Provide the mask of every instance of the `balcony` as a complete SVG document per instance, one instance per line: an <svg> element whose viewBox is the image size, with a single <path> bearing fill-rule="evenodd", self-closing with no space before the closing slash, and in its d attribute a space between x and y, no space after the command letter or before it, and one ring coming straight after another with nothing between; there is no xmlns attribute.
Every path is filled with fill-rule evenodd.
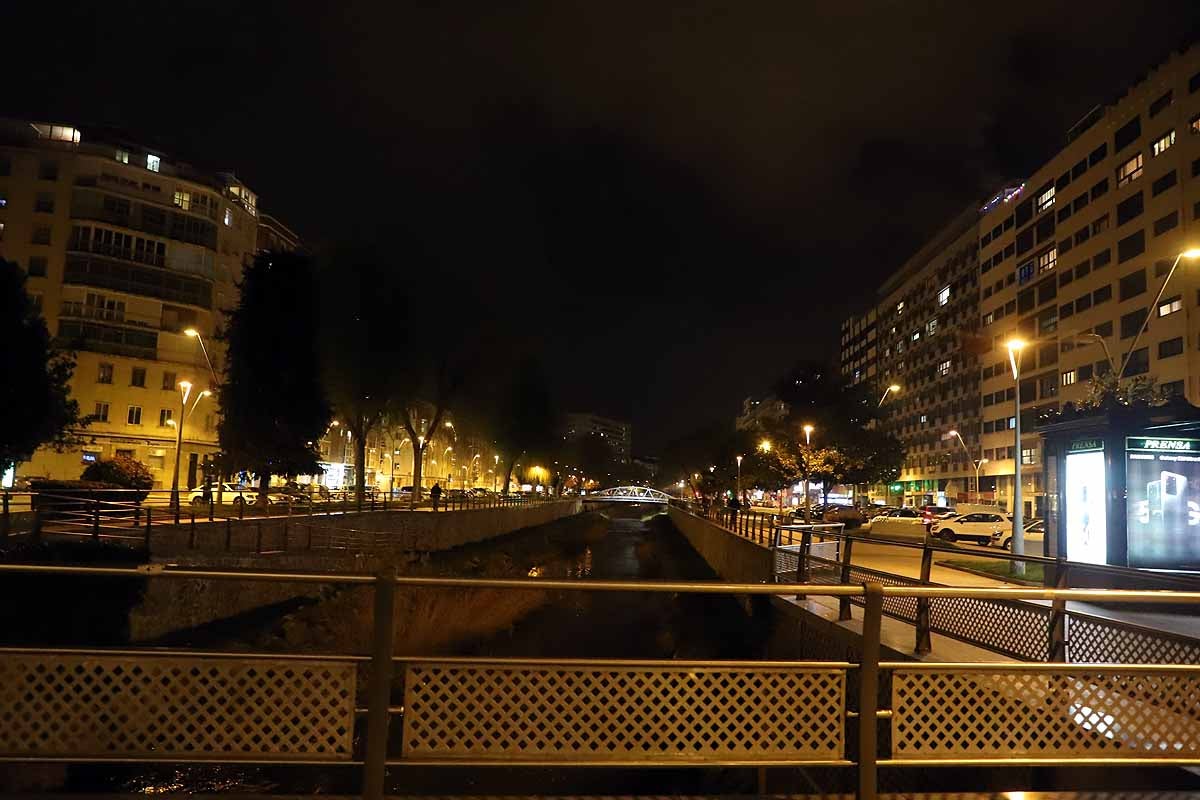
<svg viewBox="0 0 1200 800"><path fill-rule="evenodd" d="M60 321L58 328L57 344L64 348L114 354L137 358L153 359L157 358L157 333L137 330L90 322Z"/></svg>
<svg viewBox="0 0 1200 800"><path fill-rule="evenodd" d="M142 250L94 242L79 242L73 238L68 244L68 250L77 252L103 255L158 267L165 267L165 256L146 250Z"/></svg>
<svg viewBox="0 0 1200 800"><path fill-rule="evenodd" d="M72 198L71 213L72 219L99 221L216 250L217 246L217 225L197 216L177 210L168 210L169 198L135 189L126 189L108 184L97 190L77 182ZM107 194L107 190L139 198L143 202L133 202Z"/></svg>
<svg viewBox="0 0 1200 800"><path fill-rule="evenodd" d="M157 330L161 329L161 319L129 314L123 309L107 308L74 301L63 301L59 314L59 318L83 319L149 329Z"/></svg>
<svg viewBox="0 0 1200 800"><path fill-rule="evenodd" d="M64 273L64 284L76 285L107 289L199 307L208 310L212 310L212 285L209 281L177 274L151 266L132 265L103 256L68 253Z"/></svg>

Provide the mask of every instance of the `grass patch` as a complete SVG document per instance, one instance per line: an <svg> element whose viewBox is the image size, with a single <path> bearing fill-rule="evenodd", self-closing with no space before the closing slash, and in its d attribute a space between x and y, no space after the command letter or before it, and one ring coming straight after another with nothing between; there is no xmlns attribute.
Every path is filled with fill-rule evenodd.
<svg viewBox="0 0 1200 800"><path fill-rule="evenodd" d="M993 559L950 559L937 562L944 566L957 567L996 576L1001 579L1016 579L1028 581L1040 584L1044 583L1044 564L1025 562L1025 575L1018 575L1014 572L1015 562Z"/></svg>

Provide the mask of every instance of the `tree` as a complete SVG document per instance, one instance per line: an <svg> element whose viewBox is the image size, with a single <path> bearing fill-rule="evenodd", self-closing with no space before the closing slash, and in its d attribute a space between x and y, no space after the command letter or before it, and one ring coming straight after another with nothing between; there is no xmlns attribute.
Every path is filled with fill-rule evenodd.
<svg viewBox="0 0 1200 800"><path fill-rule="evenodd" d="M1157 384L1157 379L1149 375L1141 375L1125 381L1118 381L1115 372L1110 371L1094 377L1089 381L1088 391L1084 398L1076 404L1077 408L1085 410L1102 408L1109 405L1136 406L1150 407L1164 405L1170 398Z"/></svg>
<svg viewBox="0 0 1200 800"><path fill-rule="evenodd" d="M217 431L228 468L250 470L259 476L259 504L266 504L271 475L313 474L319 470L317 442L327 430L331 419L330 407L319 380L317 354L317 306L312 258L299 254L267 252L259 255L243 274L238 305L230 312L223 336L228 347L225 382L218 391L223 414Z"/></svg>
<svg viewBox="0 0 1200 800"><path fill-rule="evenodd" d="M90 417L80 418L78 402L71 398L69 384L75 364L72 354L58 350L52 344L46 323L25 289L26 274L16 263L0 259L0 339L3 343L2 354L0 404L0 474L31 457L38 447L48 445L61 452L76 443L73 432L89 424Z"/></svg>
<svg viewBox="0 0 1200 800"><path fill-rule="evenodd" d="M504 480L504 493L508 492L513 467L522 455L529 452L547 452L553 447L554 429L556 420L550 391L541 365L534 356L526 356L513 373L507 390L493 406L494 418L492 429L506 464Z"/></svg>
<svg viewBox="0 0 1200 800"><path fill-rule="evenodd" d="M382 257L358 247L339 247L320 257L317 275L320 287L318 348L321 378L336 416L353 441L355 456L355 497L362 504L365 494L367 440L384 425L386 412L393 406L399 392L396 365L404 362L411 347L406 298L395 270L387 268Z"/></svg>
<svg viewBox="0 0 1200 800"><path fill-rule="evenodd" d="M112 484L128 489L139 490L135 497L138 502L143 501L154 484L154 476L147 466L133 458L125 456L116 456L110 459L97 460L87 466L81 476L81 480Z"/></svg>

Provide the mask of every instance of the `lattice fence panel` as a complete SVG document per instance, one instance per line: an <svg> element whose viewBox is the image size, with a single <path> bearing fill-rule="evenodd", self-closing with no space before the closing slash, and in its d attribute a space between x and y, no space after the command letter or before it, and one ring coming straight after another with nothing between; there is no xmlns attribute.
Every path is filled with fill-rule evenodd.
<svg viewBox="0 0 1200 800"><path fill-rule="evenodd" d="M1023 660L1046 661L1049 656L1049 625L1050 611L1047 607L1030 604L971 598L932 598L930 609L931 630Z"/></svg>
<svg viewBox="0 0 1200 800"><path fill-rule="evenodd" d="M1074 663L1200 664L1200 641L1159 631L1151 631L1092 616L1068 613L1068 659Z"/></svg>
<svg viewBox="0 0 1200 800"><path fill-rule="evenodd" d="M798 580L799 562L799 548L791 549L784 547L776 547L774 551L774 573L776 582L794 582Z"/></svg>
<svg viewBox="0 0 1200 800"><path fill-rule="evenodd" d="M1121 672L1117 669L1060 672L967 670L957 671L896 670L893 676L892 752L895 759L1003 759L1017 757L1057 759L1111 757L1200 758L1200 672Z"/></svg>
<svg viewBox="0 0 1200 800"><path fill-rule="evenodd" d="M869 582L876 582L886 586L917 586L921 585L919 580L897 576L860 567L852 566L850 572L850 584L858 584ZM887 614L915 624L917 613L917 599L910 597L884 597L882 606L883 612ZM861 598L854 598L854 603L863 604Z"/></svg>
<svg viewBox="0 0 1200 800"><path fill-rule="evenodd" d="M474 758L595 761L778 760L804 761L838 759L843 757L844 670L656 667L514 666L422 663L408 665L406 680L403 751L406 758Z"/></svg>
<svg viewBox="0 0 1200 800"><path fill-rule="evenodd" d="M206 757L341 760L351 758L354 715L355 667L349 663L255 659L169 657L146 654L137 657L43 653L35 654L0 654L0 754L90 757Z"/></svg>

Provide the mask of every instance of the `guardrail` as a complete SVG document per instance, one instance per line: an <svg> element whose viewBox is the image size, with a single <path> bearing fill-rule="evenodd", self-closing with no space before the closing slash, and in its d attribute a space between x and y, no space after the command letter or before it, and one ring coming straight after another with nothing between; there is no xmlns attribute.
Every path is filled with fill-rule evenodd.
<svg viewBox="0 0 1200 800"><path fill-rule="evenodd" d="M377 493L366 496L361 502L350 496L327 500L313 499L303 495L277 494L266 504L256 503L257 491L211 492L207 501L190 501L191 491L181 491L179 505L173 505L170 490L101 489L66 492L3 492L0 496L0 545L10 534L42 534L124 542L148 543L155 527L189 525L194 537L198 523L224 523L228 541L235 537L232 531L252 520L297 520L293 530L303 530L300 521L306 518L381 511L432 510L431 500L416 504ZM556 501L562 498L542 496L444 495L435 508L439 511L462 511L522 507ZM373 534L378 537L379 532L344 527L320 526L327 530L339 530L349 534ZM287 521L283 524L282 542L289 542ZM312 537L309 533L307 549L311 549ZM262 540L257 549L262 552Z"/></svg>
<svg viewBox="0 0 1200 800"><path fill-rule="evenodd" d="M388 767L822 767L854 768L858 798L877 796L878 768L995 765L1191 766L1200 764L1200 666L1135 664L913 663L880 660L883 609L888 602L952 598L979 601L1120 599L1131 604L1200 603L1200 592L1022 589L914 586L602 581L397 577L393 571L372 575L13 565L0 564L0 574L91 575L117 579L318 582L370 588L374 593L371 655L247 653L143 648L0 648L0 760L13 762L274 764L342 766L361 770L363 797L383 798ZM396 588L729 594L810 594L853 599L864 606L861 655L857 662L492 659L393 656ZM399 745L388 750L391 717L401 717ZM392 705L393 681L402 685L402 705Z"/></svg>
<svg viewBox="0 0 1200 800"><path fill-rule="evenodd" d="M1200 639L1068 608L1063 600L1046 604L946 597L941 599L893 598L885 602L884 613L914 625L916 654L930 653L933 632L1012 657L1030 661L1087 663L1114 651L1135 662L1200 664ZM1071 563L1065 560L995 551L969 551L937 545L928 534L922 542L893 540L818 529L814 526L795 525L782 528L799 536L800 544L775 547L775 578L855 585L870 581L890 586L939 586L930 579L934 559L938 554L1044 565L1050 585L1067 589L1072 571L1128 576L1128 569ZM920 576L915 578L876 570L852 563L854 542L920 551ZM852 619L849 597L839 602L839 621ZM1177 586L1195 589L1197 584L1177 578L1163 578ZM835 554L813 552L823 544L837 543Z"/></svg>

